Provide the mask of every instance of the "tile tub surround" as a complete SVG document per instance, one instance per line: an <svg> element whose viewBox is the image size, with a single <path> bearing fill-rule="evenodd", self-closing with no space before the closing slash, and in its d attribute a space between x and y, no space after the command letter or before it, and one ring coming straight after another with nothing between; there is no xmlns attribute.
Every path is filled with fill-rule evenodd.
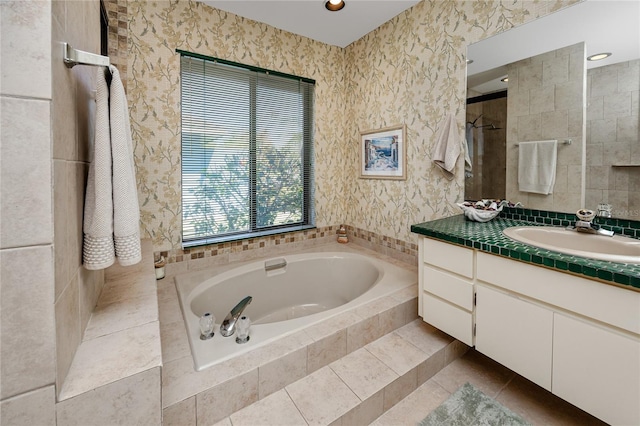
<svg viewBox="0 0 640 426"><path fill-rule="evenodd" d="M290 252L300 248L308 248L324 244L335 242L337 238L337 231L340 225L323 227L268 236L180 249L175 249L155 252L154 256L163 256L169 264L168 268L176 273L194 269L199 269L235 261L245 260L267 255L271 256L277 255L279 251ZM407 242L394 238L381 235L352 226L346 225L347 234L350 242L409 264L417 263L418 248L417 244Z"/></svg>
<svg viewBox="0 0 640 426"><path fill-rule="evenodd" d="M570 214L533 210L509 208L504 210L496 219L489 222L481 223L466 220L463 215L458 215L414 225L411 228L412 232L447 242L480 250L489 253L580 276L610 284L618 285L633 290L640 291L640 265L625 264L591 259L568 255L523 244L510 239L502 234L503 229L514 226L539 226L543 225L566 226L575 223L575 216ZM640 238L640 222L627 220L609 219L602 222L604 227L634 238Z"/></svg>
<svg viewBox="0 0 640 426"><path fill-rule="evenodd" d="M97 304L89 320L83 340L79 346L59 395L56 411L58 424L115 424L120 423L159 424L161 420L161 368L162 364L157 293L151 240L142 240L143 260L135 265L124 267L116 264L105 270L105 284ZM113 401L106 405L104 401Z"/></svg>
<svg viewBox="0 0 640 426"><path fill-rule="evenodd" d="M158 282L163 359L162 393L164 414L169 418L197 418L198 423L213 423L250 404L274 394L293 382L317 371L417 318L417 286L414 282L394 293L343 313L200 372L195 372L173 279L168 277ZM417 272L415 266L411 266L363 248L350 246L355 251L379 258ZM230 392L237 396L231 399L219 396ZM334 243L323 246L330 251L339 244Z"/></svg>

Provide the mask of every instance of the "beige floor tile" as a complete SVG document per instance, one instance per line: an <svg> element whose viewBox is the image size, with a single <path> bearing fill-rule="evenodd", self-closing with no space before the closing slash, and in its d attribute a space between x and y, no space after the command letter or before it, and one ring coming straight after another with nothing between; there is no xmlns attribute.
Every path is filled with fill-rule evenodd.
<svg viewBox="0 0 640 426"><path fill-rule="evenodd" d="M388 334L364 347L375 356L395 371L399 375L403 375L409 371L416 367L427 359L427 355L422 351L396 333L394 332Z"/></svg>
<svg viewBox="0 0 640 426"><path fill-rule="evenodd" d="M356 406L361 401L329 367L325 367L286 387L287 392L307 422L311 425L326 425L341 417Z"/></svg>
<svg viewBox="0 0 640 426"><path fill-rule="evenodd" d="M404 375L399 377L393 382L388 385L384 390L384 410L387 410L405 398L417 388L417 372L418 368L415 368Z"/></svg>
<svg viewBox="0 0 640 426"><path fill-rule="evenodd" d="M383 413L383 395L384 391L379 391L348 412L340 419L340 423L344 426L349 426L368 425Z"/></svg>
<svg viewBox="0 0 640 426"><path fill-rule="evenodd" d="M251 426L260 425L264 426L275 425L308 425L285 390L281 390L231 415L230 419L233 426Z"/></svg>
<svg viewBox="0 0 640 426"><path fill-rule="evenodd" d="M191 397L180 402L172 405L163 409L162 418L162 426L196 426L196 418L195 397Z"/></svg>
<svg viewBox="0 0 640 426"><path fill-rule="evenodd" d="M191 355L188 339L184 323L185 322L181 320L174 322L165 324L161 323L160 327L161 339L163 362L167 362Z"/></svg>
<svg viewBox="0 0 640 426"><path fill-rule="evenodd" d="M381 390L398 378L398 374L365 349L362 348L330 364L330 368L338 375L361 400L365 400Z"/></svg>
<svg viewBox="0 0 640 426"><path fill-rule="evenodd" d="M287 385L306 376L307 372L307 348L305 347L285 356L261 366L258 368L259 376L259 399L262 399L271 394L282 389Z"/></svg>
<svg viewBox="0 0 640 426"><path fill-rule="evenodd" d="M607 424L554 395L530 381L520 376L516 376L498 396L496 400L534 425L565 425L569 426L588 425L604 425Z"/></svg>
<svg viewBox="0 0 640 426"><path fill-rule="evenodd" d="M502 389L515 375L515 373L496 362L474 350L470 350L466 355L450 364L434 376L431 380L435 381L451 393L455 392L458 388L467 382L471 383L488 396L494 398Z"/></svg>
<svg viewBox="0 0 640 426"><path fill-rule="evenodd" d="M314 342L308 346L308 357L307 368L308 372L313 372L337 360L346 355L347 351L347 336L346 329L343 329Z"/></svg>
<svg viewBox="0 0 640 426"><path fill-rule="evenodd" d="M429 325L421 319L418 319L396 330L396 333L423 351L428 355L431 355L439 351L444 348L453 341L453 338Z"/></svg>
<svg viewBox="0 0 640 426"><path fill-rule="evenodd" d="M415 425L419 422L449 397L450 393L433 381L429 381L419 387L412 393L393 407L372 423L372 425L383 426Z"/></svg>

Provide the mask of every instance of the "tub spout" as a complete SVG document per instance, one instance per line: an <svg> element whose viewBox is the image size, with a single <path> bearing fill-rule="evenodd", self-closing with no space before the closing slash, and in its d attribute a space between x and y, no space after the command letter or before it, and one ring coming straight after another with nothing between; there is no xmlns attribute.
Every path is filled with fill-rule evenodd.
<svg viewBox="0 0 640 426"><path fill-rule="evenodd" d="M222 323L220 327L221 336L228 337L234 334L237 322L240 317L248 304L250 304L252 300L252 296L247 296L238 303L230 312L225 318Z"/></svg>

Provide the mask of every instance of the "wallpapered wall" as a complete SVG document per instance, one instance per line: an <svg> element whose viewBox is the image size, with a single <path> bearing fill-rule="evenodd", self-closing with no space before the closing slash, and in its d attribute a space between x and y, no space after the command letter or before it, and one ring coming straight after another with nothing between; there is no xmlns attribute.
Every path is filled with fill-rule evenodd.
<svg viewBox="0 0 640 426"><path fill-rule="evenodd" d="M153 238L155 250L180 249L180 125L179 58L174 49L181 49L316 79L315 129L317 226L345 223L379 234L407 241L415 240L409 229L411 224L458 213L453 203L464 197L463 177L460 172L453 181L448 181L431 165L430 152L441 118L447 110L456 114L462 138L464 128L465 64L466 45L576 2L572 0L535 1L528 0L488 1L423 1L345 49L327 45L191 1L152 2L128 1L129 25L129 70L128 91L136 160L143 236ZM359 132L402 123L407 125L408 157L406 182L357 179Z"/></svg>

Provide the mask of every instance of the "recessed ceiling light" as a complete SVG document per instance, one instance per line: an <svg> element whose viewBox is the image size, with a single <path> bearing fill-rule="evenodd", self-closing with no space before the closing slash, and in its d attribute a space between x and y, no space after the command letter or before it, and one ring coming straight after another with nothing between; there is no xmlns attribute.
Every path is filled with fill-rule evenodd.
<svg viewBox="0 0 640 426"><path fill-rule="evenodd" d="M587 60L592 61L596 61L604 59L612 55L610 52L605 52L607 53L600 53L592 55L588 57L587 56Z"/></svg>
<svg viewBox="0 0 640 426"><path fill-rule="evenodd" d="M344 8L345 6L345 1L343 0L327 0L325 3L325 8L330 11L338 11Z"/></svg>
<svg viewBox="0 0 640 426"><path fill-rule="evenodd" d="M506 82L504 83L508 82L508 76L503 77L500 81L502 82Z"/></svg>

